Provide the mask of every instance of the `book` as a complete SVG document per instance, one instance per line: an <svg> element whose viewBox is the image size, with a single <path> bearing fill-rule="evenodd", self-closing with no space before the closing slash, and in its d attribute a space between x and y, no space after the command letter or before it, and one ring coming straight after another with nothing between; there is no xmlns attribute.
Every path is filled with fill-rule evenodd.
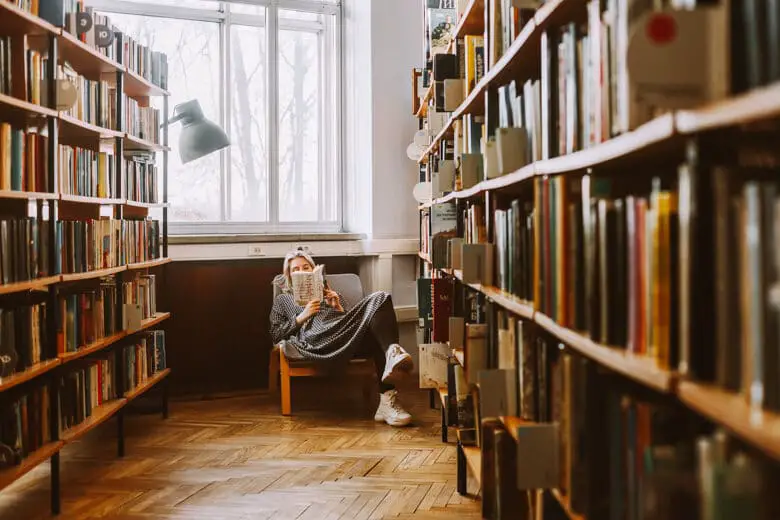
<svg viewBox="0 0 780 520"><path fill-rule="evenodd" d="M324 265L317 265L312 271L300 271L291 273L291 288L295 302L299 305L304 306L309 302L313 300L321 301L324 296L325 281L324 276Z"/></svg>
<svg viewBox="0 0 780 520"><path fill-rule="evenodd" d="M448 369L450 357L450 347L445 343L419 344L419 387L435 389L447 387L448 375Z"/></svg>

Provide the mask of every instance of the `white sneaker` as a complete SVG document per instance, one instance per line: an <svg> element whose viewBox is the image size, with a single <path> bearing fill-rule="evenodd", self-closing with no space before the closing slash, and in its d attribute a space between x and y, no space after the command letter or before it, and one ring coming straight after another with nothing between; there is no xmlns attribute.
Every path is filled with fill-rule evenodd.
<svg viewBox="0 0 780 520"><path fill-rule="evenodd" d="M413 367L413 360L409 353L404 350L399 344L392 344L386 353L386 363L384 372L382 378L382 382L387 383L391 383L396 382L403 375L410 372Z"/></svg>
<svg viewBox="0 0 780 520"><path fill-rule="evenodd" d="M412 416L402 408L397 398L397 390L393 389L380 394L380 402L374 418L378 423L383 421L392 426L406 426L411 422Z"/></svg>

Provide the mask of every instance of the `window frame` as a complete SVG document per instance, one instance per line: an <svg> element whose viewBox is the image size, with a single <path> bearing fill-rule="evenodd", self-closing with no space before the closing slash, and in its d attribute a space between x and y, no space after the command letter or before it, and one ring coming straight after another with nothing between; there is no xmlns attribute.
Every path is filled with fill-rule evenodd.
<svg viewBox="0 0 780 520"><path fill-rule="evenodd" d="M102 12L141 16L170 18L218 24L219 42L219 97L220 115L218 123L230 136L232 129L230 123L232 104L230 92L231 62L230 51L232 25L265 28L267 55L273 57L278 56L278 31L286 29L306 31L317 34L320 39L318 54L320 100L318 200L318 221L280 222L279 163L279 120L278 59L268 59L266 79L266 123L268 150L267 164L268 220L263 222L245 222L228 220L231 210L232 165L229 148L220 151L220 221L187 222L183 221L169 221L169 234L174 235L198 235L296 233L306 232L327 233L342 233L344 229L344 176L343 159L345 155L343 93L343 12L340 1L332 3L310 0L215 0L213 9L154 4L152 0L89 0L89 5ZM286 19L279 25L278 10L291 10L325 15L324 22ZM240 4L265 7L266 15L233 12L231 5ZM327 196L325 178L330 178L333 185L330 191L336 193L336 201ZM323 221L325 213L335 204L335 221ZM329 135L332 127L334 136Z"/></svg>

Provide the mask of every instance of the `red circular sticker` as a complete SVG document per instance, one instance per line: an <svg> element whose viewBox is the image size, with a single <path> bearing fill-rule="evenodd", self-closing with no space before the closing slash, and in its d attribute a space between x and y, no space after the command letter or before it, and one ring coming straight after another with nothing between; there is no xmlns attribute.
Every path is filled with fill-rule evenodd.
<svg viewBox="0 0 780 520"><path fill-rule="evenodd" d="M666 44L672 42L676 36L676 24L674 18L667 14L656 14L651 17L647 24L646 29L647 35L650 40L657 44Z"/></svg>

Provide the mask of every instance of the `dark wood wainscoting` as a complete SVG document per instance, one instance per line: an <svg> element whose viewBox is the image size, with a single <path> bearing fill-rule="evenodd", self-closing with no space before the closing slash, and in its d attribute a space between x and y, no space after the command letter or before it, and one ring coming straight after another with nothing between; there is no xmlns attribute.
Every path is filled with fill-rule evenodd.
<svg viewBox="0 0 780 520"><path fill-rule="evenodd" d="M281 270L281 259L254 259L249 260L174 262L159 270L158 295L158 309L172 312L172 319L165 324L168 363L172 370L171 391L176 394L203 395L266 388L268 379L268 359L271 343L268 330L272 296L271 281ZM328 258L325 262L328 273L358 273L358 261L356 257Z"/></svg>

